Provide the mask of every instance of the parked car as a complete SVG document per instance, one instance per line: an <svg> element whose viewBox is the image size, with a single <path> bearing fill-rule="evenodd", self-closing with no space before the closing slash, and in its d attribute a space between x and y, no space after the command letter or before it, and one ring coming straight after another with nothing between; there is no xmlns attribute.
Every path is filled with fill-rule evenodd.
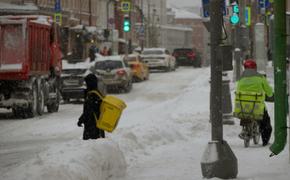
<svg viewBox="0 0 290 180"><path fill-rule="evenodd" d="M146 64L140 56L141 55L135 54L130 54L127 59L126 59L132 71L133 75L133 80L136 82L142 81L144 80L148 80L149 78L149 69L147 63Z"/></svg>
<svg viewBox="0 0 290 180"><path fill-rule="evenodd" d="M94 73L102 77L103 81L106 86L107 90L118 90L126 92L130 92L132 88L133 73L132 72L127 62L123 60L124 56L106 56L103 60L99 60L95 62L93 67L90 69L93 69Z"/></svg>
<svg viewBox="0 0 290 180"><path fill-rule="evenodd" d="M161 70L170 71L175 70L176 66L175 58L171 55L167 49L163 48L147 48L149 49L144 49L141 55L142 59L148 64L150 70L151 69L157 69Z"/></svg>
<svg viewBox="0 0 290 180"><path fill-rule="evenodd" d="M198 55L193 49L189 48L178 48L173 50L173 55L176 59L177 66L188 65L196 67L201 67L201 60Z"/></svg>
<svg viewBox="0 0 290 180"><path fill-rule="evenodd" d="M94 62L90 62L90 61L89 57L88 59L77 59L63 60L62 62L63 68L61 76L61 93L62 97L65 102L69 102L72 99L83 99L84 97L84 92L86 88L86 83L85 85L84 77L91 72L89 68L92 64ZM98 85L100 90L103 94L106 94L106 88L102 81L102 77L98 77L99 81ZM100 56L98 60L103 57Z"/></svg>
<svg viewBox="0 0 290 180"><path fill-rule="evenodd" d="M63 60L63 68L61 76L61 93L62 97L65 102L69 102L71 98L72 99L82 99L84 96L84 91L86 88L84 77L88 74L89 60L88 58L87 60L81 59L74 59L69 61L67 60Z"/></svg>

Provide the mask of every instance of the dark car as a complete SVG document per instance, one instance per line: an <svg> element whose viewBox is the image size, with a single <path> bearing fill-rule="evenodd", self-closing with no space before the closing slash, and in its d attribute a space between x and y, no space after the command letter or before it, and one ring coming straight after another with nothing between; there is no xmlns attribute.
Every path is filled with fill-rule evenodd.
<svg viewBox="0 0 290 180"><path fill-rule="evenodd" d="M176 59L176 62L178 66L188 66L201 67L201 60L198 52L193 50L194 49L188 48L178 48L173 50L173 55Z"/></svg>

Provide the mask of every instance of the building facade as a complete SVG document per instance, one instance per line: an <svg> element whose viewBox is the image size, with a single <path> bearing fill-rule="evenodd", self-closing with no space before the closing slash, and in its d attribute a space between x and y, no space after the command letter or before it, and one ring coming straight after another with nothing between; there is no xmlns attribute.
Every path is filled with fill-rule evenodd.
<svg viewBox="0 0 290 180"><path fill-rule="evenodd" d="M203 64L208 64L209 56L209 47L207 46L209 39L209 33L205 27L202 21L202 19L201 17L197 17L195 18L175 18L175 23L178 24L184 25L192 28L192 48L197 50L197 51L201 53Z"/></svg>

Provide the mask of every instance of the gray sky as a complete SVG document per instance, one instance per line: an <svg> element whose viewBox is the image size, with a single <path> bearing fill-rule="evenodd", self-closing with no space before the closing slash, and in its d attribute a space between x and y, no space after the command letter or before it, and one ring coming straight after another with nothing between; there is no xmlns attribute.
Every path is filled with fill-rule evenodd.
<svg viewBox="0 0 290 180"><path fill-rule="evenodd" d="M173 5L177 7L182 7L189 6L193 7L191 6L197 6L201 7L201 1L203 0L167 0L167 3Z"/></svg>

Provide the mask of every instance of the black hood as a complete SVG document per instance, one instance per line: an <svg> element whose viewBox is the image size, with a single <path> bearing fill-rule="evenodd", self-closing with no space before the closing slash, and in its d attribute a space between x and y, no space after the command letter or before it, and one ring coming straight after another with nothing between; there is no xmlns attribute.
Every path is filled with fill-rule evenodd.
<svg viewBox="0 0 290 180"><path fill-rule="evenodd" d="M88 74L85 78L85 80L87 87L88 90L98 89L98 80L96 76L93 74L92 73Z"/></svg>

